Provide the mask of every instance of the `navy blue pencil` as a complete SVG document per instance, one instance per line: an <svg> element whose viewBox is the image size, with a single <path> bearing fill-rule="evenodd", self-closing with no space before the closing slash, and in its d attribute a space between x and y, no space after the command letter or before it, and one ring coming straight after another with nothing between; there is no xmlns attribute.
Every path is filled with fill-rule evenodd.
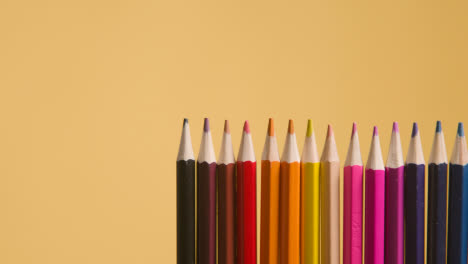
<svg viewBox="0 0 468 264"><path fill-rule="evenodd" d="M405 168L405 221L406 225L405 242L405 263L418 264L424 264L424 248L425 232L424 228L425 212L425 163L422 149L420 136L417 123L413 124L412 136L408 152Z"/></svg>
<svg viewBox="0 0 468 264"><path fill-rule="evenodd" d="M449 205L447 259L447 264L467 264L468 226L468 152L464 133L463 124L459 122L457 134L450 163L449 178Z"/></svg>
<svg viewBox="0 0 468 264"><path fill-rule="evenodd" d="M428 237L427 244L427 264L445 264L446 258L446 238L447 188L447 157L444 136L440 121L437 121L436 129L431 152L428 164L428 214L427 233Z"/></svg>

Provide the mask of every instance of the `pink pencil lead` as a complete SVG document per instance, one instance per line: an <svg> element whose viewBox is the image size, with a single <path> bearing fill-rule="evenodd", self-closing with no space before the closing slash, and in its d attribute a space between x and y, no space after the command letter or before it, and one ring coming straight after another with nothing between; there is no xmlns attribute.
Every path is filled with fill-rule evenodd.
<svg viewBox="0 0 468 264"><path fill-rule="evenodd" d="M373 136L378 136L378 130L377 126L374 126L373 132Z"/></svg>
<svg viewBox="0 0 468 264"><path fill-rule="evenodd" d="M397 122L394 122L393 125L393 132L399 132L399 127Z"/></svg>
<svg viewBox="0 0 468 264"><path fill-rule="evenodd" d="M250 129L248 120L246 120L244 124L244 132L249 133L250 133Z"/></svg>

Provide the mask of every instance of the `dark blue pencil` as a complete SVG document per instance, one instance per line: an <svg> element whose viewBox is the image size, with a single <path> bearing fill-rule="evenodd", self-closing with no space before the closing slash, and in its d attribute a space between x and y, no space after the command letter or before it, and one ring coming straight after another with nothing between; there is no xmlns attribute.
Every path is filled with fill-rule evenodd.
<svg viewBox="0 0 468 264"><path fill-rule="evenodd" d="M449 205L447 259L447 264L467 264L468 222L468 154L464 132L463 124L459 122L457 134L450 164L449 177Z"/></svg>
<svg viewBox="0 0 468 264"><path fill-rule="evenodd" d="M428 164L428 214L427 233L428 237L427 246L427 264L445 264L446 258L446 227L447 179L447 157L444 137L440 121L437 121L436 129L431 152Z"/></svg>
<svg viewBox="0 0 468 264"><path fill-rule="evenodd" d="M413 123L413 127L412 136L406 162L405 169L405 221L406 225L405 242L405 263L418 264L424 264L424 249L425 231L424 226L425 214L425 163L422 149L420 136L417 123Z"/></svg>

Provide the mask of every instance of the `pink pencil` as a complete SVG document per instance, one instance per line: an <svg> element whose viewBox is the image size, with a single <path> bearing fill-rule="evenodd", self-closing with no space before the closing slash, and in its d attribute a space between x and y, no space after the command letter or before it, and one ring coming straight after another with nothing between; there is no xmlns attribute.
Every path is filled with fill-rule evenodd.
<svg viewBox="0 0 468 264"><path fill-rule="evenodd" d="M365 230L365 264L384 264L384 245L385 201L385 170L381 152L380 143L377 127L374 127L373 138L365 172L366 180L366 206L365 221L366 225Z"/></svg>
<svg viewBox="0 0 468 264"><path fill-rule="evenodd" d="M343 264L362 264L362 208L363 190L362 186L363 180L363 165L360 151L360 147L356 124L357 123L353 123L352 134L346 160L344 166L344 201L343 236Z"/></svg>

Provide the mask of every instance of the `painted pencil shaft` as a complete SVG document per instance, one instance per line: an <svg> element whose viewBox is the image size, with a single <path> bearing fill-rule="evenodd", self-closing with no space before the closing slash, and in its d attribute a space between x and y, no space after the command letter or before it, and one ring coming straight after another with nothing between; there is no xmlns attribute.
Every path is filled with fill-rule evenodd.
<svg viewBox="0 0 468 264"><path fill-rule="evenodd" d="M346 166L344 169L344 196L343 200L344 204L343 229L343 264L362 264L362 204L363 200L362 196L363 176L363 167L359 165L355 165L353 166Z"/></svg>
<svg viewBox="0 0 468 264"><path fill-rule="evenodd" d="M447 164L445 163L439 164L431 163L428 168L428 212L428 227L427 234L428 232L427 247L427 264L445 264L446 258L446 217L447 209L446 211L447 195Z"/></svg>
<svg viewBox="0 0 468 264"><path fill-rule="evenodd" d="M385 170L385 263L404 264L404 166L394 168L386 167Z"/></svg>
<svg viewBox="0 0 468 264"><path fill-rule="evenodd" d="M365 264L384 264L384 228L385 206L385 172L382 170L378 170L366 169L366 208L365 221L366 225L365 234Z"/></svg>
<svg viewBox="0 0 468 264"><path fill-rule="evenodd" d="M463 264L467 262L467 258L468 222L468 165L450 164L449 175L449 212L447 256L447 264Z"/></svg>
<svg viewBox="0 0 468 264"><path fill-rule="evenodd" d="M195 160L179 160L177 163L177 264L195 264Z"/></svg>
<svg viewBox="0 0 468 264"><path fill-rule="evenodd" d="M238 263L243 264L247 264L256 263L256 162L247 161L241 162L240 160L237 164L237 207L238 235L237 242Z"/></svg>
<svg viewBox="0 0 468 264"><path fill-rule="evenodd" d="M423 264L424 262L424 215L425 193L424 191L425 187L425 165L421 164L407 164L405 167L405 218L406 228L405 241L406 263Z"/></svg>
<svg viewBox="0 0 468 264"><path fill-rule="evenodd" d="M218 178L218 264L234 264L235 256L235 178L235 164L231 163L232 164L218 164L217 168Z"/></svg>
<svg viewBox="0 0 468 264"><path fill-rule="evenodd" d="M216 264L216 163L211 163L203 162L201 163L197 163L197 239L197 263Z"/></svg>
<svg viewBox="0 0 468 264"><path fill-rule="evenodd" d="M279 225L278 227L279 219L279 186L280 162L276 161L262 160L261 165L261 185L262 183L261 191L261 217L260 262L261 264L278 263L278 233Z"/></svg>
<svg viewBox="0 0 468 264"><path fill-rule="evenodd" d="M301 232L300 258L302 264L319 264L320 258L320 202L320 159L317 151L316 142L311 120L308 120L307 130L301 161Z"/></svg>
<svg viewBox="0 0 468 264"><path fill-rule="evenodd" d="M302 200L301 211L301 263L306 264L319 264L319 260L320 254L319 250L320 242L320 198L319 193L320 162L314 163L302 163L301 173L302 171L301 182L302 180L301 189Z"/></svg>
<svg viewBox="0 0 468 264"><path fill-rule="evenodd" d="M299 163L293 163L281 162L280 169L280 200L280 264L290 264L298 264L300 252L299 253L300 237L299 233L300 225L300 168Z"/></svg>

